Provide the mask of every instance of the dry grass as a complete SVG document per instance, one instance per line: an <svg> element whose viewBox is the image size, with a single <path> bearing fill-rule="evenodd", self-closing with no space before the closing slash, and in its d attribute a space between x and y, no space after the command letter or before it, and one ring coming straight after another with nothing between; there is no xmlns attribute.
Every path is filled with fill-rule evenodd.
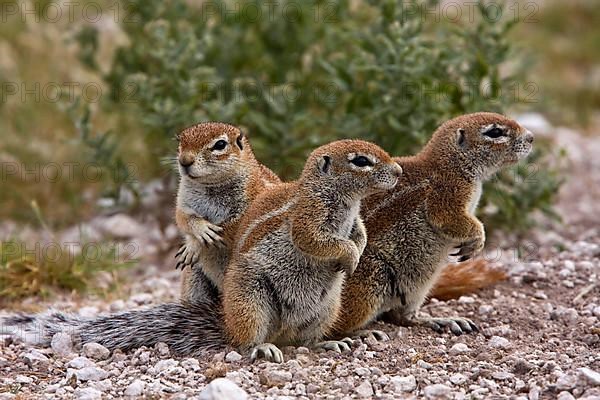
<svg viewBox="0 0 600 400"><path fill-rule="evenodd" d="M38 205L33 203L33 211L43 229L49 233L50 240L39 241L35 243L12 240L0 241L0 300L9 301L29 296L47 296L56 290L77 292L92 291L98 294L105 295L118 287L117 272L136 263L136 260L129 259L121 253L117 244L106 242L96 242L86 241L84 237L79 243L63 243L54 235L50 232L46 222L42 219ZM104 282L100 283L98 278L101 271L104 276ZM110 279L106 279L106 274L110 274Z"/></svg>

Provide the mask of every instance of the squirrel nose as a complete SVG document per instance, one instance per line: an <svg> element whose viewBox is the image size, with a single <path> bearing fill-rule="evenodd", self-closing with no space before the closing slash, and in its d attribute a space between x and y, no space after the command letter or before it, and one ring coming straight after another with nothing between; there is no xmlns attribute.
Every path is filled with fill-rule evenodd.
<svg viewBox="0 0 600 400"><path fill-rule="evenodd" d="M531 131L527 130L525 134L525 141L530 144L532 144L534 140L534 136L532 132Z"/></svg>
<svg viewBox="0 0 600 400"><path fill-rule="evenodd" d="M393 164L393 173L398 177L400 177L402 175L403 171L402 167L397 163L395 161Z"/></svg>
<svg viewBox="0 0 600 400"><path fill-rule="evenodd" d="M179 162L182 167L186 168L190 166L194 163L194 158L192 157L187 157L183 156L179 158Z"/></svg>

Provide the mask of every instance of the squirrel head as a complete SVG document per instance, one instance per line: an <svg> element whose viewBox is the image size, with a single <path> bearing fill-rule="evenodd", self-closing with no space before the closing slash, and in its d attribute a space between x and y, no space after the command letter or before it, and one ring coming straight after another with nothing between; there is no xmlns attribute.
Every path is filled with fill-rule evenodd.
<svg viewBox="0 0 600 400"><path fill-rule="evenodd" d="M179 145L178 150L178 167L181 177L202 184L220 183L231 177L240 175L249 162L254 162L254 156L244 133L237 127L228 124L217 122L204 122L184 129L178 136Z"/></svg>
<svg viewBox="0 0 600 400"><path fill-rule="evenodd" d="M482 112L481 113L467 114L447 121L437 129L425 150L430 152L434 158L439 158L444 162L448 161L460 166L461 172L469 174L478 179L483 179L493 174L505 166L513 164L526 157L532 150L534 136L530 131L522 127L515 121L501 114Z"/></svg>
<svg viewBox="0 0 600 400"><path fill-rule="evenodd" d="M339 140L320 147L313 151L309 157L301 176L300 181L310 182L324 189L330 188L343 195L363 197L370 194L391 189L395 186L402 172L401 167L383 149L376 145L365 141L357 140Z"/></svg>

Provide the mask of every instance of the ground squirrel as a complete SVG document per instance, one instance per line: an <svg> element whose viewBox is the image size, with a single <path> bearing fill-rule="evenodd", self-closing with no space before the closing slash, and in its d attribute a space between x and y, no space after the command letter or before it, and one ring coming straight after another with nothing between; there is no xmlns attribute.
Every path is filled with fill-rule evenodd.
<svg viewBox="0 0 600 400"><path fill-rule="evenodd" d="M370 194L393 188L402 170L384 150L371 143L355 140L341 140L318 148L309 157L298 181L280 185L264 192L250 206L239 227L235 250L225 275L223 299L225 328L232 344L247 350L253 348L252 357L261 356L271 361L282 362L282 352L272 343L314 345L329 333L339 313L340 299L344 278L350 276L356 267L367 241L365 229L360 217L360 200ZM349 348L345 341L320 342L321 347L339 350Z"/></svg>
<svg viewBox="0 0 600 400"><path fill-rule="evenodd" d="M279 178L256 160L247 139L240 129L232 125L215 122L199 123L179 133L178 168L181 177L177 196L176 217L177 225L186 236L186 242L179 254L180 266L191 265L183 270L181 303L167 303L148 309L128 311L96 318L85 318L52 310L38 315L19 315L2 320L0 330L37 344L48 344L54 333L61 331L72 333L83 343L98 342L111 349L119 348L126 350L146 345L151 346L158 342L168 343L175 355L196 355L207 349L221 347L227 344L223 331L219 289L222 285L223 270L229 259L231 244L241 216L249 204L266 187L280 182Z"/></svg>
<svg viewBox="0 0 600 400"><path fill-rule="evenodd" d="M396 188L391 191L371 196L364 201L363 214L369 240L358 267L353 275L347 279L342 298L342 311L336 327L337 335L350 333L361 328L381 314L388 311L387 317L397 323L407 325L425 325L437 330L447 326L455 335L477 329L473 322L462 318L422 318L417 315L419 309L446 262L450 251L458 247L456 254L462 262L483 249L485 238L483 225L474 215L482 190L482 182L503 167L514 163L528 155L532 148L533 134L501 114L477 113L454 118L440 126L424 149L417 156L396 158L404 171Z"/></svg>
<svg viewBox="0 0 600 400"><path fill-rule="evenodd" d="M219 292L222 284L224 269L228 262L232 240L236 232L240 217L255 197L267 187L280 182L279 178L270 170L257 161L245 136L239 128L228 124L216 122L206 122L197 124L183 130L178 136L178 169L180 176L176 206L176 224L185 236L185 243L177 254L178 264L184 271L182 279L182 300L194 302L196 296L204 296L207 290L214 296ZM196 264L201 268L191 268Z"/></svg>

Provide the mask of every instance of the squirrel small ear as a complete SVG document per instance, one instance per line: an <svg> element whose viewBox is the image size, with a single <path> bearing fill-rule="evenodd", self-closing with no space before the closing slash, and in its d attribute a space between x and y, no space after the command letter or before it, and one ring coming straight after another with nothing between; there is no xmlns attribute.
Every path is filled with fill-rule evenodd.
<svg viewBox="0 0 600 400"><path fill-rule="evenodd" d="M457 142L458 146L462 148L465 148L466 146L465 131L463 128L459 128L456 132Z"/></svg>
<svg viewBox="0 0 600 400"><path fill-rule="evenodd" d="M324 155L319 159L318 164L319 169L322 173L327 174L329 173L331 165L331 157L327 155Z"/></svg>
<svg viewBox="0 0 600 400"><path fill-rule="evenodd" d="M244 146L243 144L244 132L240 130L240 133L236 140L236 143L240 150L243 150Z"/></svg>

